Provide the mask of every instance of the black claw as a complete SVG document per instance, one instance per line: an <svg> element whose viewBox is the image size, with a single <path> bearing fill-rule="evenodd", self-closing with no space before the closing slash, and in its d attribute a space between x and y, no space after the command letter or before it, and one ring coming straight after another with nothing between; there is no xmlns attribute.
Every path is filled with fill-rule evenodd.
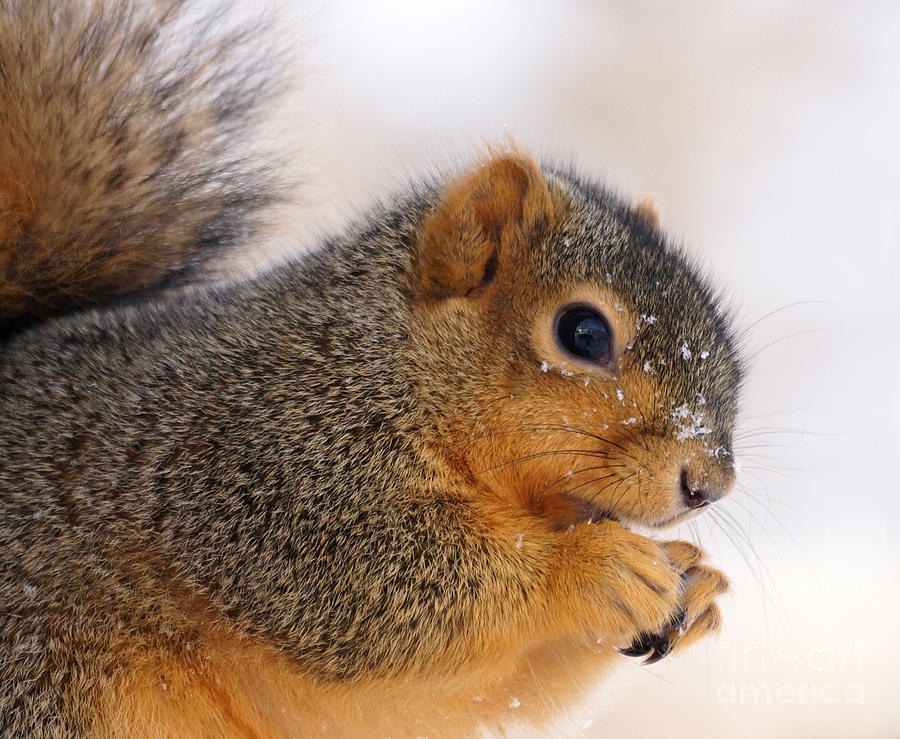
<svg viewBox="0 0 900 739"><path fill-rule="evenodd" d="M646 657L643 664L654 664L668 655L672 648L672 644L668 636L669 632L680 627L686 614L681 608L661 633L655 634L642 633L638 635L629 647L617 650L620 654L630 657Z"/></svg>
<svg viewBox="0 0 900 739"><path fill-rule="evenodd" d="M649 650L642 648L637 648L633 646L626 648L621 648L617 650L621 655L629 657L641 657L647 654Z"/></svg>
<svg viewBox="0 0 900 739"><path fill-rule="evenodd" d="M663 659L671 651L671 643L666 639L661 641L655 646L654 653L648 656L642 663L647 665L653 664Z"/></svg>
<svg viewBox="0 0 900 739"><path fill-rule="evenodd" d="M646 663L651 663L657 661L667 654L670 648L667 637L663 634L652 634L642 633L633 641L630 647L618 650L621 655L632 657L640 657L647 656Z"/></svg>
<svg viewBox="0 0 900 739"><path fill-rule="evenodd" d="M618 650L620 654L630 657L641 657L646 655L653 650L654 644L654 635L646 633L642 633L637 636L629 647Z"/></svg>

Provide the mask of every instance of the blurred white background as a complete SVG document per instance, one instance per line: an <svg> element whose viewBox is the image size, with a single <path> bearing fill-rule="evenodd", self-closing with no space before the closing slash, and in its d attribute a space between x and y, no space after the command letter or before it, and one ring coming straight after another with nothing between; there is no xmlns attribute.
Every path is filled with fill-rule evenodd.
<svg viewBox="0 0 900 739"><path fill-rule="evenodd" d="M708 514L697 522L701 541L734 582L721 639L649 668L628 661L558 728L562 735L601 737L897 737L900 733L897 531L900 451L900 243L897 214L900 199L900 3L890 1L628 2L624 0L395 2L331 0L312 8L301 0L286 0L284 30L305 48L302 90L280 119L301 142L300 168L312 174L303 195L307 206L289 228L305 244L411 176L469 157L478 145L510 136L539 155L571 161L635 199L653 197L666 230L702 260L734 300L751 362L737 451L743 465L741 489L724 503L718 523Z"/></svg>

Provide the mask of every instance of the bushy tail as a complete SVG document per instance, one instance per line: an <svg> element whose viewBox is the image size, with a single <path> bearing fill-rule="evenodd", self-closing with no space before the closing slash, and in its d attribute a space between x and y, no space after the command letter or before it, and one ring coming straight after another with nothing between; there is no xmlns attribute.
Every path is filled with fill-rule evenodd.
<svg viewBox="0 0 900 739"><path fill-rule="evenodd" d="M221 14L191 22L183 0L0 0L0 334L45 316L106 301L142 290L195 279L209 259L254 234L281 193L272 163L247 147L257 111L277 91L279 76L271 55L259 48L257 29L223 30Z"/></svg>

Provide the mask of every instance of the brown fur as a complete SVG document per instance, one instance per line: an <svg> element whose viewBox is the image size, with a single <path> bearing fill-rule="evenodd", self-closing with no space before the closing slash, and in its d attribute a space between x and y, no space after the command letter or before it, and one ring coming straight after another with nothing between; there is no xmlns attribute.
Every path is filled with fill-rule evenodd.
<svg viewBox="0 0 900 739"><path fill-rule="evenodd" d="M246 30L214 39L198 30L185 50L177 51L161 30L179 21L183 0L139 4L107 0L83 3L72 0L3 0L0 9L0 329L73 308L89 306L152 287L191 280L208 259L254 234L261 213L279 197L270 165L260 152L243 156L257 106L272 97L274 74L254 60L226 79L216 70L215 58L224 49L237 56L253 40Z"/></svg>
<svg viewBox="0 0 900 739"><path fill-rule="evenodd" d="M659 658L719 629L717 599L728 583L694 545L640 536L630 525L661 528L688 517L687 492L727 493L735 477L730 447L741 371L732 337L712 291L647 216L569 171L540 167L524 153L494 153L463 173L415 187L299 260L238 284L141 300L38 324L7 339L0 354L0 648L0 733L16 736L461 736L523 724L546 727L588 693L618 648ZM22 63L21 95L34 109L0 113L9 178L2 186L6 317L18 320L166 282L195 256L197 229L212 250L246 238L243 204L206 159L211 110L193 86L171 121L187 149L160 148L159 87L129 84L156 58L143 52L176 4L136 16L102 3L86 14L68 1L43 16L16 2L23 26L4 4L0 62L14 66L11 38L33 44ZM594 363L566 353L556 335L557 316L575 306L591 306L611 327L610 361ZM68 85L44 97L36 68L45 54ZM69 126L56 126L64 102L85 98ZM80 40L86 50L70 72L59 54ZM125 147L108 127L114 119L127 129ZM187 58L186 82L204 77ZM234 205L241 228L223 224Z"/></svg>

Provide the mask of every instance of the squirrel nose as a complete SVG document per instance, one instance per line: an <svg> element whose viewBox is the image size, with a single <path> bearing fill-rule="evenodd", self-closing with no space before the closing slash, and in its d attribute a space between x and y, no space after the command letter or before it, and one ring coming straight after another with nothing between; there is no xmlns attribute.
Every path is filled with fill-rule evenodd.
<svg viewBox="0 0 900 739"><path fill-rule="evenodd" d="M730 492L734 482L735 475L732 467L717 467L714 471L687 463L682 467L680 479L681 496L684 503L689 509L698 509L709 505L723 498Z"/></svg>

